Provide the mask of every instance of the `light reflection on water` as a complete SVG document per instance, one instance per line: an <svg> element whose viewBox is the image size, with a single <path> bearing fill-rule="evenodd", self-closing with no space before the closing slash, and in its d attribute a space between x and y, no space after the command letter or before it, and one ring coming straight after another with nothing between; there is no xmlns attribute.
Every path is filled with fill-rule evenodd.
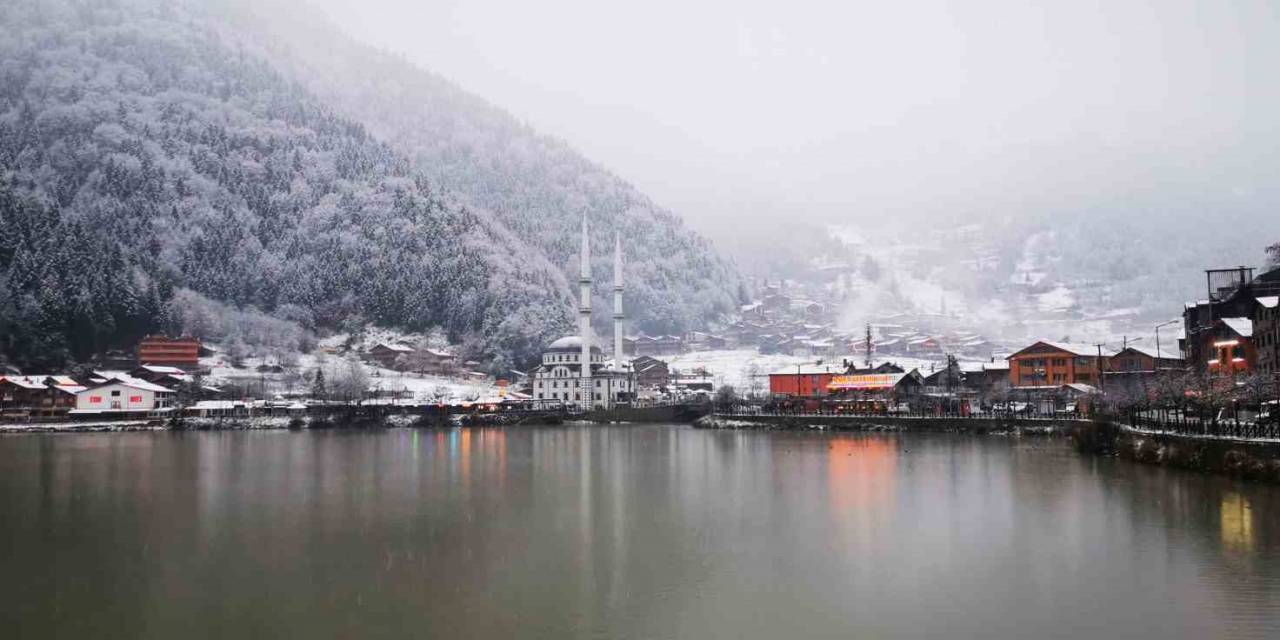
<svg viewBox="0 0 1280 640"><path fill-rule="evenodd" d="M1077 455L1061 441L935 435L714 432L671 426L576 426L564 428L285 432L87 434L0 437L0 585L0 623L21 637L424 636L465 637L1119 637L1275 637L1280 627L1280 493L1276 488Z"/></svg>

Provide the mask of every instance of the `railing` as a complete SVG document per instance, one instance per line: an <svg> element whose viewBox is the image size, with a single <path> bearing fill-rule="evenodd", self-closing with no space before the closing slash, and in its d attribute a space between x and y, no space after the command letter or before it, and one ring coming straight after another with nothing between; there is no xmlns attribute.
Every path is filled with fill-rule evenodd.
<svg viewBox="0 0 1280 640"><path fill-rule="evenodd" d="M889 413L834 411L772 411L735 409L726 411L715 411L716 417L733 418L772 417L783 418L823 418L886 419L910 419L914 420L929 419L978 420L1028 420L1043 421L1082 420L1088 418L1078 413L1056 413L1052 414L1032 412L971 412L967 413L926 411Z"/></svg>
<svg viewBox="0 0 1280 640"><path fill-rule="evenodd" d="M1273 420L1261 421L1204 419L1182 415L1176 417L1162 414L1155 415L1138 413L1131 413L1128 417L1127 426L1131 429L1151 433L1218 439L1251 440L1280 440L1280 422Z"/></svg>

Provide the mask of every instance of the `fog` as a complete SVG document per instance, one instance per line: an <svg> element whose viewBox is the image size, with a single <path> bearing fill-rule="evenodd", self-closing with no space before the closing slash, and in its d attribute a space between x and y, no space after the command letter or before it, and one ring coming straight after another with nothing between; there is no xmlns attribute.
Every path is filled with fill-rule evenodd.
<svg viewBox="0 0 1280 640"><path fill-rule="evenodd" d="M350 33L449 77L548 134L561 137L699 226L713 230L726 216L848 222L943 216L1025 216L1090 210L1127 215L1178 208L1212 211L1274 211L1278 171L1276 117L1280 110L1279 9L1266 0L1210 3L1185 0L1027 3L1011 0L977 3L918 0L896 3L743 1L612 3L572 0L526 3L493 1L313 0Z"/></svg>

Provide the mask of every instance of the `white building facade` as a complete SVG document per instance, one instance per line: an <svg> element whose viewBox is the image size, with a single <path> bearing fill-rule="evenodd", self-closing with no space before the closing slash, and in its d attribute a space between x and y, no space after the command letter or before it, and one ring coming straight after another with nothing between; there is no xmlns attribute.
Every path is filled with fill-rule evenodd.
<svg viewBox="0 0 1280 640"><path fill-rule="evenodd" d="M174 392L167 388L141 380L122 380L116 379L76 392L76 408L69 413L75 415L102 414L165 414L172 412Z"/></svg>
<svg viewBox="0 0 1280 640"><path fill-rule="evenodd" d="M582 340L577 336L566 336L551 343L543 354L540 366L534 371L533 398L537 404L548 406L562 405L583 408L587 407L587 389L590 389L591 408L611 408L622 402L628 402L632 396L632 382L630 372L610 368L599 347L590 347L591 377L582 377Z"/></svg>

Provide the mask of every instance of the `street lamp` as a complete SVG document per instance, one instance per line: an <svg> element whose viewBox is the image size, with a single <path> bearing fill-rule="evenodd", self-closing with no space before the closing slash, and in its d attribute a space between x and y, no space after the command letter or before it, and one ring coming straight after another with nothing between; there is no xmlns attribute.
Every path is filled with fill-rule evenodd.
<svg viewBox="0 0 1280 640"><path fill-rule="evenodd" d="M1162 355L1160 347L1160 336L1159 332L1162 327L1180 322L1180 319L1174 319L1163 323L1156 325L1155 329L1156 349L1156 362L1155 367L1158 371L1159 365L1159 359L1161 359Z"/></svg>

